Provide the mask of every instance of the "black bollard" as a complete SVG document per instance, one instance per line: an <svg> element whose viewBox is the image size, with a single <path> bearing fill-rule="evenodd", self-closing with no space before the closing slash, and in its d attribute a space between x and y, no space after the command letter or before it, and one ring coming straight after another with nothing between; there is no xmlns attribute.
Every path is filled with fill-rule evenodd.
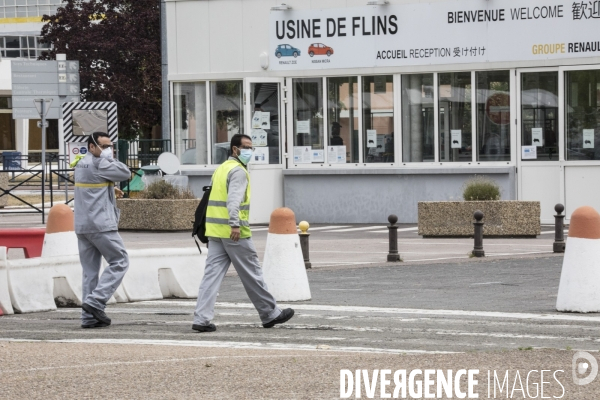
<svg viewBox="0 0 600 400"><path fill-rule="evenodd" d="M305 266L306 270L312 268L312 265L309 258L309 238L310 234L306 232L308 231L309 225L307 221L301 221L299 225L301 232L299 235L302 252Z"/></svg>
<svg viewBox="0 0 600 400"><path fill-rule="evenodd" d="M484 257L485 255L483 248L483 229L484 223L481 221L484 215L482 211L478 210L474 214L475 222L473 223L474 227L474 248L472 252L474 257Z"/></svg>
<svg viewBox="0 0 600 400"><path fill-rule="evenodd" d="M555 216L555 240L553 244L553 253L564 253L565 251L564 230L564 221L565 215L561 215L565 208L561 203L555 205L555 210L557 214Z"/></svg>
<svg viewBox="0 0 600 400"><path fill-rule="evenodd" d="M388 226L389 232L389 253L387 257L387 262L394 262L401 261L400 256L398 252L397 233L398 227L395 225L398 220L398 216L391 214L393 215L389 215L388 220L391 224Z"/></svg>

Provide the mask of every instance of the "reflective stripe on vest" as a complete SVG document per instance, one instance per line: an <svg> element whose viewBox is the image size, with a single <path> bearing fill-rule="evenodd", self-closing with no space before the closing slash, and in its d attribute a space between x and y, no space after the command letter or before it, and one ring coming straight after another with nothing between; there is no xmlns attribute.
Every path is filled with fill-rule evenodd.
<svg viewBox="0 0 600 400"><path fill-rule="evenodd" d="M227 160L220 166L215 171L212 177L212 189L207 207L206 222L206 237L230 238L231 233L231 228L229 225L229 214L227 208L227 181L229 173L236 167L243 168L239 162L234 160ZM244 199L240 205L239 214L240 238L247 238L251 237L249 225L250 193L250 179L248 171L244 167L248 182Z"/></svg>

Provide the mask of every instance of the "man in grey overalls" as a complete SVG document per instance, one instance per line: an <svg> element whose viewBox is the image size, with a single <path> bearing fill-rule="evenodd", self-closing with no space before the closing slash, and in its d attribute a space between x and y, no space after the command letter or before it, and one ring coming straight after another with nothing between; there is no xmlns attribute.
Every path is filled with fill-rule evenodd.
<svg viewBox="0 0 600 400"><path fill-rule="evenodd" d="M127 166L113 158L113 145L107 133L95 132L88 137L88 153L75 165L75 231L77 235L80 260L83 269L82 300L82 328L96 328L110 326L111 320L104 311L107 302L119 286L129 266L128 255L118 231L119 211L116 206L114 182L128 180L131 174ZM99 278L102 256L109 264Z"/></svg>

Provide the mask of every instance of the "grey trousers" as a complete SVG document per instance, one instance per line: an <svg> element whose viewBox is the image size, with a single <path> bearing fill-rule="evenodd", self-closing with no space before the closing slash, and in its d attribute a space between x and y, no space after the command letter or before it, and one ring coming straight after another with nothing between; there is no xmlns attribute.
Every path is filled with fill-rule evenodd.
<svg viewBox="0 0 600 400"><path fill-rule="evenodd" d="M215 238L211 237L209 245L204 276L200 285L196 309L194 315L194 325L208 325L214 316L214 308L221 283L230 265L234 266L250 299L255 307L263 323L267 323L278 317L281 311L277 306L275 298L269 292L263 277L257 253L251 238L241 239L236 243L230 239Z"/></svg>
<svg viewBox="0 0 600 400"><path fill-rule="evenodd" d="M107 302L120 285L129 266L129 259L121 237L116 230L97 233L77 234L80 261L82 266L82 301L93 307L104 310ZM82 324L88 324L97 321L92 315L82 310ZM109 264L99 277L99 273L103 256Z"/></svg>

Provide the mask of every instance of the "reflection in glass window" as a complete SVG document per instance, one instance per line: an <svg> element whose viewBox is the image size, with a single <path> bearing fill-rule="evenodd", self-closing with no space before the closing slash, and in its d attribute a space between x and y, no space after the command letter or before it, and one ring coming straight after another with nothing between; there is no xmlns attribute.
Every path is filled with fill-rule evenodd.
<svg viewBox="0 0 600 400"><path fill-rule="evenodd" d="M41 153L42 133L41 128L37 124L42 121L40 120L29 119L29 137L28 148L30 152ZM58 151L59 145L58 134L59 130L58 125L58 120L52 119L47 120L48 124L46 131L46 149ZM1 115L8 115L6 114L0 114Z"/></svg>
<svg viewBox="0 0 600 400"><path fill-rule="evenodd" d="M566 160L600 160L600 70L585 70L583 71L567 71L565 77L566 101L566 119L565 124Z"/></svg>
<svg viewBox="0 0 600 400"><path fill-rule="evenodd" d="M393 75L382 75L380 76L366 76L362 78L363 126L363 146L364 162L369 163L394 162L394 108Z"/></svg>
<svg viewBox="0 0 600 400"><path fill-rule="evenodd" d="M458 73L442 73L438 75L439 127L439 156L441 162L468 162L472 161L472 152L471 145L472 141L471 100L471 72L460 72Z"/></svg>
<svg viewBox="0 0 600 400"><path fill-rule="evenodd" d="M251 126L251 133L254 149L252 163L257 164L280 164L280 146L281 138L280 134L279 89L279 83L266 82L250 83L250 91L249 98L253 107Z"/></svg>
<svg viewBox="0 0 600 400"><path fill-rule="evenodd" d="M244 133L243 120L243 86L242 81L221 81L219 82L210 82L211 102L211 120L212 142L212 164L220 164L227 160L230 154L230 144L231 137L235 134Z"/></svg>
<svg viewBox="0 0 600 400"><path fill-rule="evenodd" d="M435 157L434 142L434 99L433 74L402 75L402 121L403 143L403 162L433 162Z"/></svg>
<svg viewBox="0 0 600 400"><path fill-rule="evenodd" d="M319 78L293 79L294 96L293 127L294 147L302 147L302 149L295 149L294 156L295 154L294 163L324 162L324 146L323 105L323 79ZM301 152L307 150L306 147L310 147L309 151L310 155L304 156Z"/></svg>
<svg viewBox="0 0 600 400"><path fill-rule="evenodd" d="M521 74L521 122L522 126L521 133L522 146L536 146L537 161L558 160L557 140L558 134L558 72L532 72Z"/></svg>
<svg viewBox="0 0 600 400"><path fill-rule="evenodd" d="M208 164L207 127L206 82L176 82L173 87L173 91L174 151L179 156L181 164Z"/></svg>
<svg viewBox="0 0 600 400"><path fill-rule="evenodd" d="M327 149L327 163L359 162L359 151L358 136L359 132L358 115L358 77L336 77L327 79L328 103L328 146L333 147ZM343 156L344 151L346 153L345 160ZM338 146L345 146L344 148Z"/></svg>
<svg viewBox="0 0 600 400"><path fill-rule="evenodd" d="M510 161L510 75L509 71L476 72L477 82L477 161Z"/></svg>
<svg viewBox="0 0 600 400"><path fill-rule="evenodd" d="M16 150L15 133L15 123L12 117L12 113L0 113L0 151L9 150Z"/></svg>

